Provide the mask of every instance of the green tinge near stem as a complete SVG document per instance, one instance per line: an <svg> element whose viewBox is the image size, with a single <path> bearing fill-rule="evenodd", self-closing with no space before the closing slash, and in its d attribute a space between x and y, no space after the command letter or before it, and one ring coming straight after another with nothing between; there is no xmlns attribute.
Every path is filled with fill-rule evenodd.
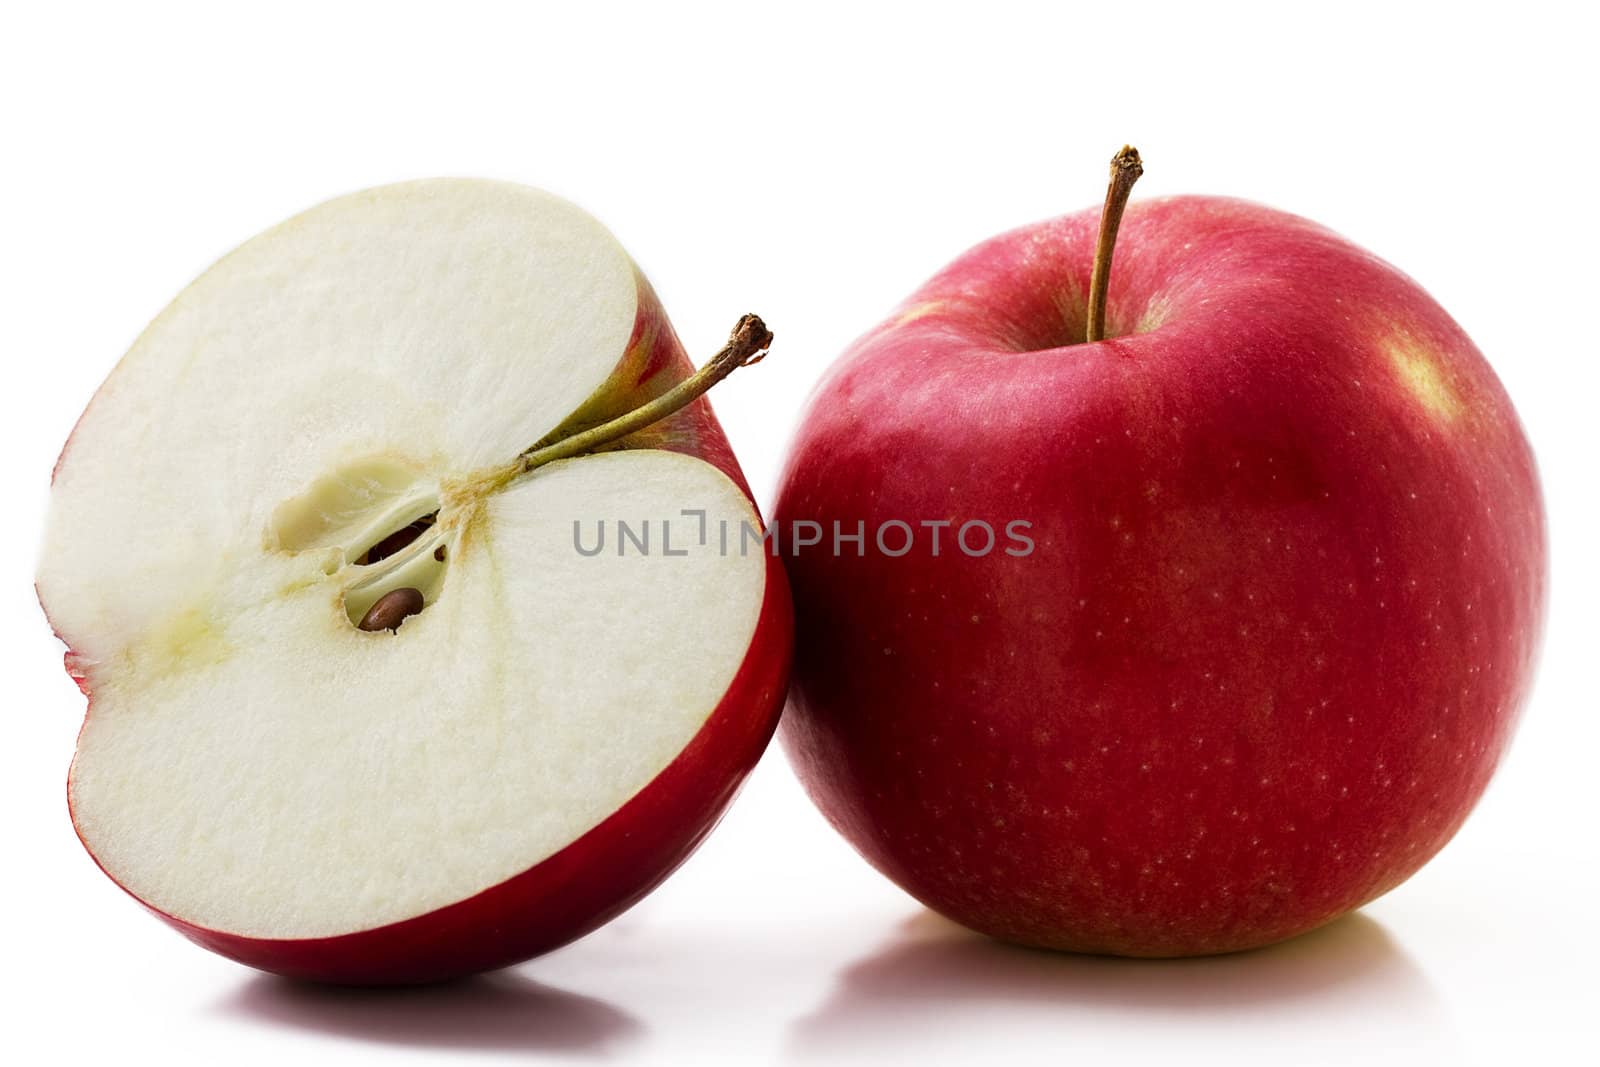
<svg viewBox="0 0 1600 1067"><path fill-rule="evenodd" d="M585 454L615 440L654 424L690 404L738 368L760 362L773 340L773 335L758 316L748 313L738 321L724 347L694 374L658 397L609 421L548 443L536 444L518 455L508 472L507 482L548 463Z"/></svg>

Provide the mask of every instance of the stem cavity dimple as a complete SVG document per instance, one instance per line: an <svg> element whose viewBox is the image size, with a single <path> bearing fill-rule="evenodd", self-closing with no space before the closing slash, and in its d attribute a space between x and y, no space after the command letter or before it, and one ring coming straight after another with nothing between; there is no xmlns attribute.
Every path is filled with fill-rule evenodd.
<svg viewBox="0 0 1600 1067"><path fill-rule="evenodd" d="M1107 290L1117 232L1133 186L1144 171L1138 150L1126 144L1111 160L1110 179L1102 212L1089 289L1086 341L1095 342L1104 339Z"/></svg>

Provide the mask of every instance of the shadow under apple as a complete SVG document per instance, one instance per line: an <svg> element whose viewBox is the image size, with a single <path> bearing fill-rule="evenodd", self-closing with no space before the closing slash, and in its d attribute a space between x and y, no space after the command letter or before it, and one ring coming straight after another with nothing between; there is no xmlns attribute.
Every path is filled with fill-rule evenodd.
<svg viewBox="0 0 1600 1067"><path fill-rule="evenodd" d="M1025 1021L1031 1033L1058 1023L1077 1040L1093 1032L1097 1017L1124 1031L1152 1024L1169 1039L1198 1030L1256 1026L1308 1037L1318 1031L1339 1041L1336 1031L1383 1021L1409 1030L1412 1043L1431 1046L1452 1040L1429 982L1375 920L1357 913L1289 942L1252 951L1197 959L1145 960L1065 954L1008 945L970 932L928 911L904 921L886 945L845 970L821 1007L792 1024L788 1050L800 1060L891 1045L912 1057L919 1048L947 1047L986 1032L999 1045L1008 1020Z"/></svg>
<svg viewBox="0 0 1600 1067"><path fill-rule="evenodd" d="M366 1042L462 1051L509 1052L545 1051L603 1056L640 1037L646 1029L638 1019L601 1000L549 987L507 971L437 985L388 989L323 986L267 975L256 975L217 1008L230 1016Z"/></svg>

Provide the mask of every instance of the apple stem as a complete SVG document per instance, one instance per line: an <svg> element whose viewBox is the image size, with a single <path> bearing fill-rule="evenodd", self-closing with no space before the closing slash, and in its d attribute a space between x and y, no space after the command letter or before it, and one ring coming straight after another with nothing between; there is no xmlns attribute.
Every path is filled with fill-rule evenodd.
<svg viewBox="0 0 1600 1067"><path fill-rule="evenodd" d="M508 473L507 481L548 463L589 453L601 446L658 422L693 402L738 368L760 362L773 340L773 335L758 316L746 313L735 325L725 346L694 374L654 399L609 421L550 442L540 442L518 454Z"/></svg>
<svg viewBox="0 0 1600 1067"><path fill-rule="evenodd" d="M1102 340L1105 335L1106 300L1109 276L1117 233L1133 185L1143 173L1142 161L1136 148L1126 145L1111 159L1110 179L1102 212L1089 290L1086 341L1091 342Z"/></svg>

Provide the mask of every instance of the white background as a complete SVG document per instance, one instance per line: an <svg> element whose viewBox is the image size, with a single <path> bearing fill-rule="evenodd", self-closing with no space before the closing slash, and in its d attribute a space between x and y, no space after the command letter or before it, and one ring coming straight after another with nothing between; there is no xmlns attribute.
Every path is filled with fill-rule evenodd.
<svg viewBox="0 0 1600 1067"><path fill-rule="evenodd" d="M1485 17L1470 6L1133 4L795 5L782 17L753 4L699 12L382 5L6 6L0 30L0 353L5 515L3 552L5 897L0 1041L9 1062L356 1063L483 1059L649 1063L1048 1062L1596 1062L1596 752L1597 448L1595 37L1591 5L1518 3ZM739 312L759 311L778 333L773 358L722 385L714 403L764 504L800 399L832 356L959 250L1002 229L1099 202L1108 156L1126 140L1143 149L1148 169L1137 195L1203 191L1251 197L1319 219L1409 271L1452 311L1494 363L1519 407L1543 466L1553 540L1553 590L1541 677L1511 756L1467 828L1428 869L1356 917L1282 948L1210 961L1139 963L1030 954L984 942L929 917L831 835L772 750L713 840L657 894L609 927L554 955L484 980L408 993L330 992L263 977L192 947L142 912L96 871L71 834L62 785L82 707L29 588L49 470L80 408L143 324L196 273L239 240L332 194L435 173L493 176L544 186L576 200L605 220L644 266L697 359L714 350Z"/></svg>

